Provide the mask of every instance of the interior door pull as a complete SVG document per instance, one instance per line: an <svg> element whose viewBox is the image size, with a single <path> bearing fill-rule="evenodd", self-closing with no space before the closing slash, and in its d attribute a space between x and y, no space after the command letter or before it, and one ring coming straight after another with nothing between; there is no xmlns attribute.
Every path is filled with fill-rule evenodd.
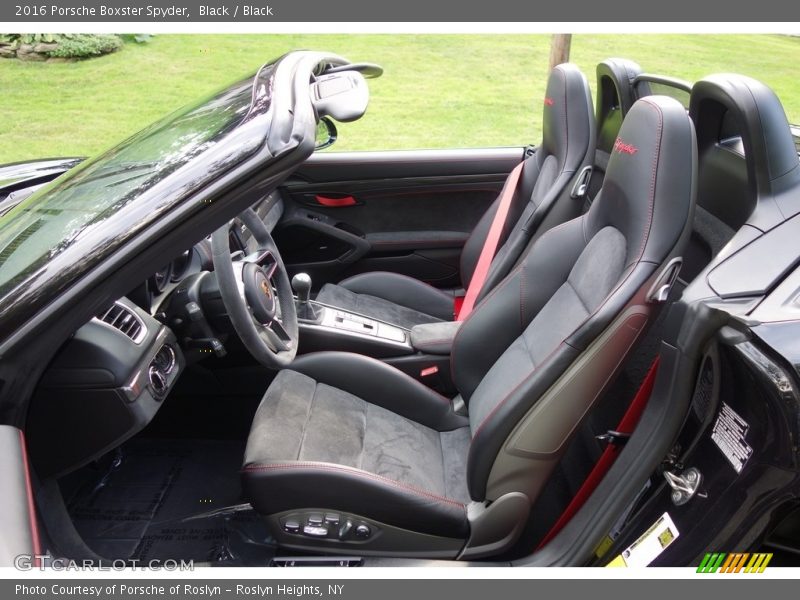
<svg viewBox="0 0 800 600"><path fill-rule="evenodd" d="M346 196L338 198L333 198L320 195L315 195L316 202L320 205L327 207L340 207L353 206L357 204L356 199L352 196Z"/></svg>

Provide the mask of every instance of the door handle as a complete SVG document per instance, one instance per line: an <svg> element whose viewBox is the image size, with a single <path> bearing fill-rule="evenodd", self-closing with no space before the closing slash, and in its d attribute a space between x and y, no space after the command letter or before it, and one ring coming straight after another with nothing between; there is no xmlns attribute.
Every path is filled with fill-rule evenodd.
<svg viewBox="0 0 800 600"><path fill-rule="evenodd" d="M356 199L352 196L346 196L334 198L317 194L314 198L319 205L330 208L353 206L357 204Z"/></svg>

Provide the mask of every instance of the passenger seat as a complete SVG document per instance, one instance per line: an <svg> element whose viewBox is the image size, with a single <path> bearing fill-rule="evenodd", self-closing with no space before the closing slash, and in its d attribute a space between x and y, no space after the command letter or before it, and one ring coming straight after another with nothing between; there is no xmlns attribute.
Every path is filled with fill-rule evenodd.
<svg viewBox="0 0 800 600"><path fill-rule="evenodd" d="M593 161L595 142L594 109L587 80L575 65L565 63L555 67L549 76L543 110L543 142L530 157L526 158L512 209L505 224L498 248L478 297L478 302L509 273L536 232L580 215L583 205L582 197L570 198L571 183L575 175ZM315 299L319 302L407 328L420 324L454 320L454 294L440 290L414 278L390 272L371 272L355 275L336 284L325 284ZM462 250L460 271L463 288L468 288L499 204L499 197L479 221ZM554 223L544 219L556 203L562 200L573 204L572 210L558 210L559 221Z"/></svg>

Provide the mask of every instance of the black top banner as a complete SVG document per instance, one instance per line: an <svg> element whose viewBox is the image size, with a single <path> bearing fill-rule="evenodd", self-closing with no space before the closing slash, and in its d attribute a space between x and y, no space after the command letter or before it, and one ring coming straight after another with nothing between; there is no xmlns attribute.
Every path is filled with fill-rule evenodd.
<svg viewBox="0 0 800 600"><path fill-rule="evenodd" d="M157 22L465 22L707 22L767 22L786 23L800 21L800 3L783 0L730 0L723 2L675 0L657 2L637 0L571 0L564 2L505 0L460 0L431 2L427 0L211 0L206 4L193 0L64 0L54 1L4 0L0 5L0 22Z"/></svg>

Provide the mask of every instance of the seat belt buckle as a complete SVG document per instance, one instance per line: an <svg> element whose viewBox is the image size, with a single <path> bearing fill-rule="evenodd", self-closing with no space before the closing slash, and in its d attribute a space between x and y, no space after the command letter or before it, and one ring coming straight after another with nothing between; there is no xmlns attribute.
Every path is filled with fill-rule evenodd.
<svg viewBox="0 0 800 600"><path fill-rule="evenodd" d="M630 437L630 433L625 433L613 430L609 430L603 434L595 436L598 441L604 442L612 446L620 447L625 445Z"/></svg>

